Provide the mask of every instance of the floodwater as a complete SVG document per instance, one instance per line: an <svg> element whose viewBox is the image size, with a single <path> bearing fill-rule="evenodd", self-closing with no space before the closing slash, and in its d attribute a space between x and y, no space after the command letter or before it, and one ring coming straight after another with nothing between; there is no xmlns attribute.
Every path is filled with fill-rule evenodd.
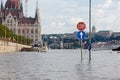
<svg viewBox="0 0 120 80"><path fill-rule="evenodd" d="M81 63L81 59L80 50L48 50L48 52L47 53L41 52L22 52L12 53L0 54L0 80L120 80L120 53L109 51L111 50L99 51L92 51L92 60L93 61L89 62L88 57L88 51L83 51L83 60Z"/></svg>

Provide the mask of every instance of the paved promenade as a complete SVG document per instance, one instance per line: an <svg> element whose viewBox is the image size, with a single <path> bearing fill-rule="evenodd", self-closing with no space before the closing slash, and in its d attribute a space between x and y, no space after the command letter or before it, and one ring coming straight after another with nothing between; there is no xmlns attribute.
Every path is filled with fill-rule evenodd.
<svg viewBox="0 0 120 80"><path fill-rule="evenodd" d="M16 52L20 50L22 49L20 48L27 47L32 47L30 46L24 45L11 42L5 41L0 40L0 53L15 52Z"/></svg>

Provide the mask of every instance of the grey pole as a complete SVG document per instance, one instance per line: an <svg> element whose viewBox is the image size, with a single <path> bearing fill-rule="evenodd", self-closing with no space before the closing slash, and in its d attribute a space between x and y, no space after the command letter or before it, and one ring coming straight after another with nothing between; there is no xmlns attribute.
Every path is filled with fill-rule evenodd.
<svg viewBox="0 0 120 80"><path fill-rule="evenodd" d="M89 0L89 45L91 45L91 0ZM91 48L89 51L89 61L91 61Z"/></svg>
<svg viewBox="0 0 120 80"><path fill-rule="evenodd" d="M83 59L82 48L82 40L80 40L81 50L81 62Z"/></svg>

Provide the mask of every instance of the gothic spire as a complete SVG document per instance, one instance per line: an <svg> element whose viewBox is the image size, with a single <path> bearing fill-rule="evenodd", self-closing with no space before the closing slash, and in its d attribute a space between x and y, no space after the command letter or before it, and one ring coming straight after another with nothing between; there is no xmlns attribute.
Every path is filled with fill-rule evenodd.
<svg viewBox="0 0 120 80"><path fill-rule="evenodd" d="M20 8L23 12L23 9L22 0L20 0L21 5Z"/></svg>
<svg viewBox="0 0 120 80"><path fill-rule="evenodd" d="M39 9L38 4L38 0L36 2L36 10L35 15L35 19L39 22L40 17L39 14Z"/></svg>
<svg viewBox="0 0 120 80"><path fill-rule="evenodd" d="M3 10L3 1L1 0L1 10Z"/></svg>

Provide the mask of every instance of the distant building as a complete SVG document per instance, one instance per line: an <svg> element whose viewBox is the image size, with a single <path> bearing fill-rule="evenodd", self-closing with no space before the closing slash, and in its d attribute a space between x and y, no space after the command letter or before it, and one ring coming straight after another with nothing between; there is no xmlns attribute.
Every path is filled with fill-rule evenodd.
<svg viewBox="0 0 120 80"><path fill-rule="evenodd" d="M120 36L120 32L113 32L112 36L115 37L116 37Z"/></svg>
<svg viewBox="0 0 120 80"><path fill-rule="evenodd" d="M96 35L107 38L111 37L112 33L112 31L110 30L101 30L103 31L98 31L96 34Z"/></svg>
<svg viewBox="0 0 120 80"><path fill-rule="evenodd" d="M96 32L96 27L94 25L92 28L92 34L95 34Z"/></svg>
<svg viewBox="0 0 120 80"><path fill-rule="evenodd" d="M40 18L39 13L38 0L36 4L36 9L35 16L34 18L30 17L28 17L24 16L23 9L22 0L7 0L4 7L3 3L2 0L1 0L0 15L0 23L8 27L12 32L25 37L28 38L30 38L34 43L37 42L41 43L42 41L41 35L41 31Z"/></svg>
<svg viewBox="0 0 120 80"><path fill-rule="evenodd" d="M77 35L78 33L78 31L74 31L76 32L64 34L65 35L61 37L63 38L72 39L78 39ZM88 32L84 32L86 33L86 39L88 37L89 33Z"/></svg>
<svg viewBox="0 0 120 80"><path fill-rule="evenodd" d="M94 25L92 28L92 34L91 32L92 36L93 37L94 37L96 33L96 27Z"/></svg>
<svg viewBox="0 0 120 80"><path fill-rule="evenodd" d="M60 49L63 49L63 41L60 41Z"/></svg>
<svg viewBox="0 0 120 80"><path fill-rule="evenodd" d="M68 38L69 39L70 38L77 39L77 33L79 32L73 32L75 33L70 33L64 34L64 37L62 38Z"/></svg>

